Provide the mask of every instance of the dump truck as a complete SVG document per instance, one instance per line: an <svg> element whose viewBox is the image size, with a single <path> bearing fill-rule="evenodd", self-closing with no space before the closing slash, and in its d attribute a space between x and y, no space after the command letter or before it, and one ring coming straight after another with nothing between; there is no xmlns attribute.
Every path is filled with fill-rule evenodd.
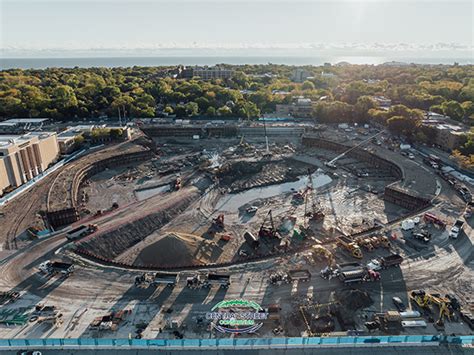
<svg viewBox="0 0 474 355"><path fill-rule="evenodd" d="M403 257L398 254L392 254L386 257L381 257L380 260L382 268L387 268L393 266L399 266L403 261L404 260Z"/></svg>
<svg viewBox="0 0 474 355"><path fill-rule="evenodd" d="M91 234L97 231L98 230L98 226L94 224L90 224L88 225L82 225L67 232L66 234L66 238L71 241Z"/></svg>
<svg viewBox="0 0 474 355"><path fill-rule="evenodd" d="M449 233L449 237L453 239L454 239L458 238L459 234L461 231L464 225L464 221L458 219L452 227Z"/></svg>
<svg viewBox="0 0 474 355"><path fill-rule="evenodd" d="M204 273L206 274L196 274L187 278L186 281L187 287L196 288L209 288L214 285L218 285L222 288L228 288L230 285L230 274Z"/></svg>
<svg viewBox="0 0 474 355"><path fill-rule="evenodd" d="M245 231L244 234L244 238L247 244L249 244L253 249L257 249L259 245L259 239L250 232L249 231Z"/></svg>
<svg viewBox="0 0 474 355"><path fill-rule="evenodd" d="M361 250L359 246L353 240L346 236L341 236L337 238L337 244L342 247L349 251L353 257L360 259L364 257Z"/></svg>
<svg viewBox="0 0 474 355"><path fill-rule="evenodd" d="M446 227L446 223L438 217L431 213L428 213L428 212L424 214L424 218L425 222L430 223L436 224L437 225L443 229Z"/></svg>
<svg viewBox="0 0 474 355"><path fill-rule="evenodd" d="M341 281L347 284L352 283L361 282L365 281L366 275L367 275L367 271L366 269L361 267L361 268L350 270L340 272L338 276Z"/></svg>
<svg viewBox="0 0 474 355"><path fill-rule="evenodd" d="M145 273L135 278L135 286L143 288L147 288L151 285L165 285L169 287L175 286L179 280L179 274L175 273L161 273L159 272L154 274L152 273Z"/></svg>
<svg viewBox="0 0 474 355"><path fill-rule="evenodd" d="M39 265L39 270L43 273L48 275L61 274L67 276L68 276L72 273L74 269L74 265L70 263L68 263L56 261L47 260Z"/></svg>
<svg viewBox="0 0 474 355"><path fill-rule="evenodd" d="M307 282L311 279L311 273L306 269L299 269L297 270L290 270L288 273L289 280L292 282L292 281L296 281Z"/></svg>

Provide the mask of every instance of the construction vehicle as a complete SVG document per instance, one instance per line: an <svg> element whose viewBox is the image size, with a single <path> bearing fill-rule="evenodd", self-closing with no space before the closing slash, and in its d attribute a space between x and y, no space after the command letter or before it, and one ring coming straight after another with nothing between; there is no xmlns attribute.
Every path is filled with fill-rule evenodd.
<svg viewBox="0 0 474 355"><path fill-rule="evenodd" d="M213 219L213 223L212 227L215 229L220 229L220 230L224 229L224 219L225 217L223 213L222 213L217 216L217 217Z"/></svg>
<svg viewBox="0 0 474 355"><path fill-rule="evenodd" d="M426 231L422 230L421 232L412 232L412 237L424 243L429 243L431 239L432 235Z"/></svg>
<svg viewBox="0 0 474 355"><path fill-rule="evenodd" d="M61 274L67 277L68 276L72 273L74 269L74 265L70 263L61 262L57 261L53 261L47 260L39 265L39 270L43 273L50 276L56 274Z"/></svg>
<svg viewBox="0 0 474 355"><path fill-rule="evenodd" d="M341 237L337 237L337 244L345 249L350 252L352 256L356 258L360 259L364 258L361 250L357 243L353 241L353 240L346 236L339 236Z"/></svg>
<svg viewBox="0 0 474 355"><path fill-rule="evenodd" d="M257 249L259 245L259 239L252 234L251 232L247 231L245 231L243 236L244 236L245 241L254 249Z"/></svg>
<svg viewBox="0 0 474 355"><path fill-rule="evenodd" d="M173 187L176 192L178 190L181 189L182 185L182 181L181 177L177 177L174 182Z"/></svg>
<svg viewBox="0 0 474 355"><path fill-rule="evenodd" d="M232 238L233 237L229 234L224 234L220 236L219 240L226 242L230 241Z"/></svg>
<svg viewBox="0 0 474 355"><path fill-rule="evenodd" d="M179 274L175 273L161 273L159 272L154 274L152 273L145 273L135 278L135 286L142 288L147 288L151 285L156 286L162 284L171 287L175 286L179 280Z"/></svg>
<svg viewBox="0 0 474 355"><path fill-rule="evenodd" d="M90 323L90 328L103 331L109 331L107 330L116 331L119 326L131 312L131 310L122 310L115 312L110 312L103 316L97 317Z"/></svg>
<svg viewBox="0 0 474 355"><path fill-rule="evenodd" d="M340 272L338 274L339 279L346 284L355 283L377 281L381 279L380 273L373 270L368 269L364 267L360 267L350 270L343 270Z"/></svg>
<svg viewBox="0 0 474 355"><path fill-rule="evenodd" d="M63 317L62 313L57 310L55 306L47 306L43 304L37 304L34 311L31 316L29 320L30 322L45 323L50 323L54 325L52 326L59 327L63 322Z"/></svg>
<svg viewBox="0 0 474 355"><path fill-rule="evenodd" d="M431 311L430 306L435 304L439 310L438 320L436 321L436 325L440 327L444 327L444 319L450 319L453 314L453 310L451 306L451 300L446 297L442 297L438 294L430 294L422 290L412 291L410 294L410 299L417 305L421 308L426 310Z"/></svg>
<svg viewBox="0 0 474 355"><path fill-rule="evenodd" d="M308 167L308 186L305 195L305 217L308 217L309 221L318 222L324 220L325 215L321 208L317 206L316 202L315 191L313 181L310 169ZM311 211L308 211L308 196L312 198L311 205Z"/></svg>
<svg viewBox="0 0 474 355"><path fill-rule="evenodd" d="M230 285L230 275L228 274L206 273L201 274L196 274L187 278L186 283L187 287L194 288L209 288L214 285L218 285L222 288L228 288Z"/></svg>
<svg viewBox="0 0 474 355"><path fill-rule="evenodd" d="M15 301L21 297L21 296L20 292L14 291L7 291L5 292L1 291L0 294L0 305L11 303L15 302Z"/></svg>
<svg viewBox="0 0 474 355"><path fill-rule="evenodd" d="M296 281L307 282L311 279L311 273L306 269L299 269L295 270L289 270L288 274L288 278L290 282Z"/></svg>
<svg viewBox="0 0 474 355"><path fill-rule="evenodd" d="M275 228L273 219L272 212L273 211L269 210L261 225L258 233L258 237L261 238L279 238L278 232ZM268 219L270 223L269 227L265 226L265 225Z"/></svg>
<svg viewBox="0 0 474 355"><path fill-rule="evenodd" d="M67 232L66 234L66 238L71 241L91 234L97 231L98 230L98 226L94 224L91 224L87 225L82 225L74 229Z"/></svg>
<svg viewBox="0 0 474 355"><path fill-rule="evenodd" d="M464 223L465 222L459 219L458 219L452 227L449 233L449 237L456 240L463 227Z"/></svg>
<svg viewBox="0 0 474 355"><path fill-rule="evenodd" d="M446 223L442 220L433 214L428 212L424 214L424 219L426 223L432 223L437 225L441 228L443 229L446 227Z"/></svg>
<svg viewBox="0 0 474 355"><path fill-rule="evenodd" d="M246 211L247 214L254 214L258 211L258 207L256 206L251 206L247 208Z"/></svg>
<svg viewBox="0 0 474 355"><path fill-rule="evenodd" d="M358 238L357 240L356 238L356 243L361 247L365 248L366 251L371 252L375 249L375 248L370 238Z"/></svg>
<svg viewBox="0 0 474 355"><path fill-rule="evenodd" d="M371 260L367 265L367 268L376 271L381 269L385 269L392 266L399 266L403 261L403 257L398 254L391 254L389 256Z"/></svg>
<svg viewBox="0 0 474 355"><path fill-rule="evenodd" d="M335 258L332 252L330 251L326 248L320 245L313 245L311 249L312 254L313 258L317 258L320 257L324 258L327 262L328 266L333 266L335 262Z"/></svg>

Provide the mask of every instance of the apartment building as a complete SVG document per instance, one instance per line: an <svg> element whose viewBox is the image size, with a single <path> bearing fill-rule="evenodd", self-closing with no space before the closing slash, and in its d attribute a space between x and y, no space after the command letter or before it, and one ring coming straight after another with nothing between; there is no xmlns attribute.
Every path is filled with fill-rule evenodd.
<svg viewBox="0 0 474 355"><path fill-rule="evenodd" d="M0 135L0 195L8 188L14 188L18 187L32 179L46 170L50 164L54 162L58 157L59 151L56 133L52 132L31 132L18 136L4 136Z"/></svg>
<svg viewBox="0 0 474 355"><path fill-rule="evenodd" d="M222 79L232 78L234 71L230 69L226 69L216 66L214 67L193 67L185 68L180 72L179 77L186 79L190 79L194 77L198 77L203 80Z"/></svg>

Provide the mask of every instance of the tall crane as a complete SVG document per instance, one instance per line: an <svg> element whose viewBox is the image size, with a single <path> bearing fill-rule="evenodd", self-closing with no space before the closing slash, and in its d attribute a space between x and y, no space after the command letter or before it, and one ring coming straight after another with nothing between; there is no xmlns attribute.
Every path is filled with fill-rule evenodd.
<svg viewBox="0 0 474 355"><path fill-rule="evenodd" d="M321 208L317 205L315 191L312 176L310 169L308 169L308 186L305 195L305 209L304 216L308 218L308 220L318 221L323 220L325 216ZM311 198L311 211L308 211L308 199Z"/></svg>

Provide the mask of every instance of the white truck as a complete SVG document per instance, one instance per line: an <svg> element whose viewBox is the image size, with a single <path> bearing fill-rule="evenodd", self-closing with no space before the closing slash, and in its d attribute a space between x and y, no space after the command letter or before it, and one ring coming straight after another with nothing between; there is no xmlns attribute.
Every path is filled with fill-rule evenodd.
<svg viewBox="0 0 474 355"><path fill-rule="evenodd" d="M461 231L465 222L459 219L458 219L452 227L449 233L449 237L453 239L456 239Z"/></svg>

